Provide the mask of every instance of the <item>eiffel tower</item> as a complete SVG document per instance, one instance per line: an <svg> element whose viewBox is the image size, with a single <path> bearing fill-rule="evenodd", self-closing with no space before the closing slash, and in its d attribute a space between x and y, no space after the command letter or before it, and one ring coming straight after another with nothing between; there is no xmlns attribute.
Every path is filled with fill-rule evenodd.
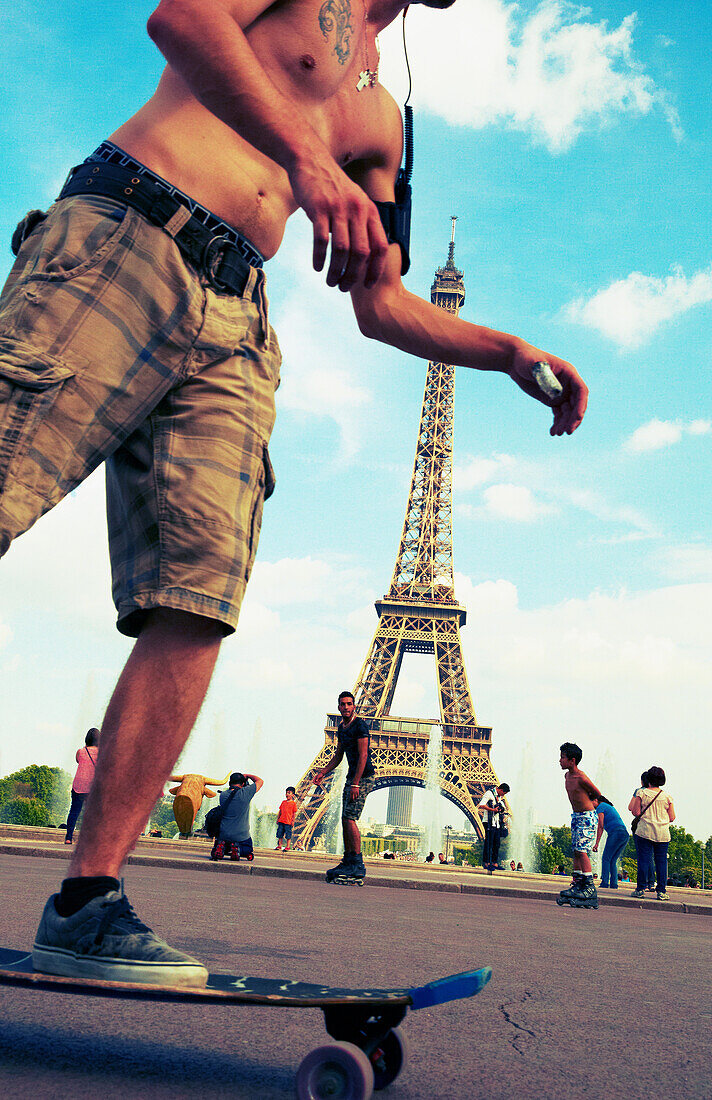
<svg viewBox="0 0 712 1100"><path fill-rule="evenodd" d="M466 622L466 609L458 604L454 591L452 539L452 472L455 369L452 365L430 362L428 367L411 486L397 558L389 592L375 604L379 619L372 643L354 689L356 713L367 721L371 731L371 753L376 772L375 789L396 786L425 787L431 730L440 725L442 752L440 775L440 792L460 809L482 838L483 829L476 807L485 790L498 782L489 759L492 729L477 724L462 654L460 629ZM434 654L436 666L440 712L440 721L391 716L390 711L404 653ZM309 849L319 834L330 803L335 773L328 776L323 786L313 790L311 776L328 762L334 752L339 714L327 714L324 746L298 784L297 797L301 804L294 823L293 838ZM454 264L456 220L453 216L447 263L436 271L430 299L437 306L457 315L466 298L462 272Z"/></svg>

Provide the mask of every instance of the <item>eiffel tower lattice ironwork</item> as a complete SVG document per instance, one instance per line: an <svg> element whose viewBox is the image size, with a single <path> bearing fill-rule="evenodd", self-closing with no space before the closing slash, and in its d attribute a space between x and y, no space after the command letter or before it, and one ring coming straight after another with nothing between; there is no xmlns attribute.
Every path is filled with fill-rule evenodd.
<svg viewBox="0 0 712 1100"><path fill-rule="evenodd" d="M489 760L492 729L477 724L462 653L460 627L465 625L466 611L456 600L454 589L452 537L452 473L455 369L449 364L430 362L428 366L411 486L397 558L389 593L375 604L379 619L371 646L354 688L356 711L371 727L371 755L376 771L376 789L396 785L425 786L431 729L440 724L442 737L440 792L458 806L482 837L482 823L475 808L485 790L498 782ZM440 721L394 717L390 710L404 654L409 652L435 655L440 709ZM328 714L324 746L298 784L297 797L301 804L294 823L294 839L309 848L319 834L330 805L334 772L320 788L313 789L311 776L331 759L336 743L337 714ZM457 315L465 299L463 273L454 265L455 222L454 216L447 263L437 270L431 289L431 301L437 306Z"/></svg>

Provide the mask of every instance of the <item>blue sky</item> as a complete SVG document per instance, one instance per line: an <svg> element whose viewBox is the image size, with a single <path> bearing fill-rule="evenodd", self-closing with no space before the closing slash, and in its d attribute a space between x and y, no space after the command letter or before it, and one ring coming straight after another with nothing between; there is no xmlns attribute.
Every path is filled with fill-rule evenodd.
<svg viewBox="0 0 712 1100"><path fill-rule="evenodd" d="M709 106L711 13L708 3L507 4L499 0L462 0L446 13L413 9L408 18L416 123L411 290L427 297L435 268L446 259L451 214L458 214L456 259L466 276L465 318L516 333L574 362L592 388L589 415L574 437L551 440L546 409L526 399L504 376L457 372L454 515L456 592L469 611L463 641L477 718L493 728L494 768L511 783L513 812L533 804L536 820L560 823L568 817L557 762L559 742L573 738L584 747L584 765L620 806L645 766L661 763L682 824L702 839L712 833L710 803L691 777L710 771L712 554L708 503L712 433L712 252L709 238L712 143ZM389 588L410 477L426 365L361 338L347 300L309 270L310 233L298 214L268 272L272 316L285 356L272 451L279 487L267 506L259 555L237 637L225 644L216 678L180 768L223 774L236 766L265 775L265 801L273 804L322 746L324 715L357 676L377 622L372 602ZM36 759L68 767L85 728L98 722L129 645L115 633L109 596L101 476L96 476L13 546L0 569L0 674L2 678L0 775ZM152 93L163 63L144 31L152 3L20 2L5 16L0 157L0 240L6 241L25 210L51 204L67 171ZM437 714L432 662L405 661L393 712L423 717ZM402 102L405 86L400 31L381 36L381 79ZM370 811L379 817L385 796L375 796ZM0 258L1 275L10 267L9 247Z"/></svg>

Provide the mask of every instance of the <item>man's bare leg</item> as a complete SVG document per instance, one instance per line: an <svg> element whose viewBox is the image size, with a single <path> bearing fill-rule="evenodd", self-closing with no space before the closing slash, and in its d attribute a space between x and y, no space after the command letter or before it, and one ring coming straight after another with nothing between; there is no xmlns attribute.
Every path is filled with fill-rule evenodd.
<svg viewBox="0 0 712 1100"><path fill-rule="evenodd" d="M209 972L198 960L165 942L137 917L127 899L117 892L119 872L191 731L207 691L219 648L222 629L213 621L183 612L161 609L151 613L117 683L104 720L94 782L86 806L86 815L78 844L60 894L47 900L31 953L35 970L68 976L164 985L205 986Z"/></svg>
<svg viewBox="0 0 712 1100"><path fill-rule="evenodd" d="M153 610L135 644L114 691L104 719L94 782L86 803L80 836L70 865L69 876L119 876L124 859L134 845L194 725L209 686L223 633L219 623L196 615L169 609Z"/></svg>
<svg viewBox="0 0 712 1100"><path fill-rule="evenodd" d="M344 846L345 852L349 852L356 855L360 855L361 851L361 836L360 831L356 822L349 819L343 819L342 824L343 828Z"/></svg>

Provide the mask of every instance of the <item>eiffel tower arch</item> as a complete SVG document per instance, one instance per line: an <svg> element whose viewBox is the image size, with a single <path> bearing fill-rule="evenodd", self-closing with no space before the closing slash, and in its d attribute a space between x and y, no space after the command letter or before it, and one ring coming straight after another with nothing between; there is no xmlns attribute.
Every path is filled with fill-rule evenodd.
<svg viewBox="0 0 712 1100"><path fill-rule="evenodd" d="M482 838L484 830L476 807L486 789L498 783L489 758L492 730L477 723L463 657L460 630L466 624L466 610L456 600L454 589L452 530L452 474L455 370L452 365L430 362L427 371L411 484L397 557L389 592L375 604L379 620L368 653L353 690L357 713L368 723L371 733L371 753L376 772L375 789L400 785L425 787L432 728L439 725L442 743L440 793L459 808ZM405 653L431 654L435 657L440 715L432 720L393 716L390 710ZM301 804L295 819L293 837L309 849L321 831L331 800L334 772L322 787L315 789L311 777L330 760L335 748L338 714L327 714L324 745L298 784L297 797ZM454 264L455 220L453 216L447 263L436 271L430 299L437 306L457 315L466 297L462 273Z"/></svg>

